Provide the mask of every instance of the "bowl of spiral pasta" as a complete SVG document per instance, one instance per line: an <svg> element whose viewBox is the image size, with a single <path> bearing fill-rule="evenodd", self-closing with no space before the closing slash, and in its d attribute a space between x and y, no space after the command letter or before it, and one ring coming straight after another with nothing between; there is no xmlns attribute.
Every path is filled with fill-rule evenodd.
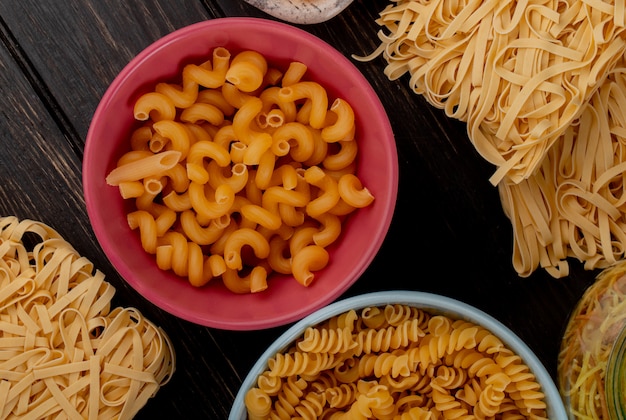
<svg viewBox="0 0 626 420"><path fill-rule="evenodd" d="M409 291L385 291L365 294L337 301L295 323L267 348L245 378L233 404L229 420L281 418L310 418L341 419L345 418L416 419L488 418L493 419L566 419L567 415L556 386L546 369L527 345L507 327L483 311L458 300L430 293Z"/></svg>
<svg viewBox="0 0 626 420"><path fill-rule="evenodd" d="M87 212L96 238L119 275L148 300L172 314L200 325L229 330L263 329L294 322L335 300L362 275L380 248L391 223L398 189L398 163L394 137L386 112L372 87L354 64L326 42L289 24L258 18L222 18L197 23L172 32L143 50L121 71L104 94L94 114L86 139L83 164L83 186Z"/></svg>

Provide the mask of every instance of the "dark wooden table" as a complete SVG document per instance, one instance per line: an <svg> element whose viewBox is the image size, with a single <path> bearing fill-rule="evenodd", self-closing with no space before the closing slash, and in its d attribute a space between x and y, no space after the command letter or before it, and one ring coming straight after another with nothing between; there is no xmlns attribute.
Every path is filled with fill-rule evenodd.
<svg viewBox="0 0 626 420"><path fill-rule="evenodd" d="M240 0L1 0L0 9L0 215L39 220L56 229L99 268L116 288L115 303L136 308L167 331L174 343L178 357L176 375L142 410L137 418L200 419L225 419L243 378L259 356L288 326L249 332L230 332L188 323L158 309L128 286L112 267L101 250L89 224L82 193L81 170L83 148L91 117L108 85L131 58L155 40L179 28L199 21L227 16L270 17ZM377 91L387 111L396 136L400 168L400 181L396 212L388 236L372 265L344 297L378 290L405 289L433 292L459 299L492 314L523 338L555 377L560 338L570 311L597 273L584 270L577 261L571 261L570 276L556 280L540 269L528 278L520 278L512 267L512 227L502 210L497 190L487 180L495 169L478 155L468 140L464 124L450 119L409 90L407 77L391 82L383 75L384 61L380 58L368 63L354 62ZM376 18L388 0L356 0L344 12L326 23L300 26L333 45L345 55L370 53L378 44Z"/></svg>

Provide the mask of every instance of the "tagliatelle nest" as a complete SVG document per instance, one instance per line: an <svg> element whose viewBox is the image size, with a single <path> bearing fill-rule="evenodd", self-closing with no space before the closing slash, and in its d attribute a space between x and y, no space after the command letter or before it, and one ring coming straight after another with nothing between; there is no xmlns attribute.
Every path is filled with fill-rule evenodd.
<svg viewBox="0 0 626 420"><path fill-rule="evenodd" d="M40 419L47 418L93 419L100 418L128 419L133 417L172 375L175 368L175 359L172 345L164 332L146 319L134 308L111 308L111 299L116 291L88 259L79 255L55 230L42 223L9 216L0 218L0 418Z"/></svg>
<svg viewBox="0 0 626 420"><path fill-rule="evenodd" d="M623 1L599 0L543 0L507 1L397 0L382 11L377 22L384 27L379 33L381 44L373 54L356 59L369 60L382 54L387 62L385 73L391 81L410 73L410 87L434 106L444 109L447 115L467 123L468 136L479 153L497 168L490 181L498 187L503 208L514 228L513 265L519 276L527 277L540 266L556 279L570 274L567 258L572 257L584 263L585 269L605 268L626 257L626 199L623 174L626 170L626 59L626 7Z"/></svg>
<svg viewBox="0 0 626 420"><path fill-rule="evenodd" d="M626 49L625 6L623 1L581 0L502 1L396 0L381 12L377 23L384 28L379 31L380 46L373 54L359 58L366 61L382 54L388 63L384 73L392 80L410 73L410 87L436 107L444 109L447 115L467 123L468 136L479 153L498 168L489 181L495 185L505 178L517 183L529 177L555 142L581 113L583 107Z"/></svg>
<svg viewBox="0 0 626 420"><path fill-rule="evenodd" d="M581 115L554 144L532 175L518 184L505 180L498 186L503 207L513 226L514 238L513 265L520 275L527 276L540 266L557 278L569 275L568 257L573 257L584 263L587 270L610 267L626 256L626 58L622 58L619 64L585 105Z"/></svg>

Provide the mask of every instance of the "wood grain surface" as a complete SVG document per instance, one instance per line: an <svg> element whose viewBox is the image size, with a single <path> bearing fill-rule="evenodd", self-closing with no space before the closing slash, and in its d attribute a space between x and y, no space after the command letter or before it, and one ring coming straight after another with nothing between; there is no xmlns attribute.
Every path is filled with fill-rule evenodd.
<svg viewBox="0 0 626 420"><path fill-rule="evenodd" d="M2 0L0 8L0 214L38 220L51 225L97 266L117 289L115 303L135 307L169 333L177 351L177 370L173 378L146 406L136 418L201 419L225 419L242 380L261 353L288 325L261 331L239 332L217 330L185 322L155 307L126 284L106 259L89 225L82 194L81 169L83 147L90 121L103 93L120 70L142 49L173 30L204 20L230 16L252 16L278 19L243 0L92 0ZM561 335L570 311L597 273L586 271L573 260L570 276L556 281L540 269L528 278L519 278L511 265L512 235L510 223L503 213L496 189L487 181L494 169L477 154L468 139L464 124L448 118L409 90L407 77L391 82L383 75L384 61L380 58L366 63L354 62L379 95L391 121L396 138L400 168L399 195L392 225L382 248L369 269L343 297L379 290L406 289L437 293L465 301L496 317L526 341L554 377ZM317 24L296 25L328 42L348 57L372 52L378 44L376 17L389 2L385 0L355 0L331 20Z"/></svg>

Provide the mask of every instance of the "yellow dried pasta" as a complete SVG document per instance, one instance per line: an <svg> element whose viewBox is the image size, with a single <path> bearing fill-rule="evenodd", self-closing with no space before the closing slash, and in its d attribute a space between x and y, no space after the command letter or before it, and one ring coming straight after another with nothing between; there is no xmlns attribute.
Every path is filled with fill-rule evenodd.
<svg viewBox="0 0 626 420"><path fill-rule="evenodd" d="M584 263L584 268L588 270L605 268L626 257L626 201L624 173L626 169L626 60L622 58L619 63L583 108L581 116L571 124L548 152L535 172L527 179L517 184L507 179L498 186L504 211L511 221L514 235L513 264L520 276L528 276L540 267L557 279L569 275L568 257L574 258Z"/></svg>
<svg viewBox="0 0 626 420"><path fill-rule="evenodd" d="M88 259L82 256L52 228L40 222L8 216L0 219L0 418L43 419L61 418L82 419L112 418L131 419L172 375L176 367L173 347L164 331L146 319L134 308L110 307L115 290Z"/></svg>
<svg viewBox="0 0 626 420"><path fill-rule="evenodd" d="M155 257L158 267L187 279L192 286L201 287L216 279L233 293L258 293L267 290L272 273L288 274L305 287L311 285L319 272L331 262L328 247L338 240L348 214L372 204L375 197L356 175L358 140L356 117L351 105L342 98L331 98L323 85L304 79L308 67L302 62L292 62L284 71L271 65L260 53L250 50L239 51L231 60L231 51L217 46L209 60L200 65L188 64L182 69L182 85L161 82L135 102L135 118L143 123L132 129L129 136L131 149L123 154L106 177L107 185L117 186L124 200L134 200L136 208L127 214L129 228L138 232L144 250ZM315 233L305 237L297 232L301 228ZM291 236L300 238L297 253ZM215 264L220 257L225 268Z"/></svg>
<svg viewBox="0 0 626 420"><path fill-rule="evenodd" d="M408 418L441 419L464 418L520 418L547 419L546 403L540 384L523 360L485 328L463 320L457 320L403 304L388 304L349 311L335 316L320 324L310 327L287 348L270 358L266 369L258 377L255 385L247 391L244 401L250 419L322 418L327 419L373 418L383 419Z"/></svg>
<svg viewBox="0 0 626 420"><path fill-rule="evenodd" d="M624 3L598 0L582 1L575 0L525 1L520 2L504 1L395 0L381 12L376 22L381 26L378 36L381 42L379 48L368 56L354 59L370 60L382 54L387 63L384 72L392 81L408 73L410 87L434 106L445 110L447 116L466 122L469 138L479 153L497 168L490 180L495 186L506 177L513 183L518 183L531 175L551 147L582 111L584 105L624 53L626 46Z"/></svg>
<svg viewBox="0 0 626 420"><path fill-rule="evenodd" d="M626 166L622 144L626 138L626 87L624 82L626 37L623 2L598 1L455 2L441 1L396 1L381 12L377 22L387 29L379 31L380 47L366 59L382 54L388 62L385 72L391 80L409 72L411 88L451 116L467 123L469 138L482 156L498 167L490 181L498 187L503 208L513 227L513 266L520 276L527 277L540 267L557 279L569 275L569 257L582 261L586 270L601 269L613 265L626 255L626 233L623 201L622 174Z"/></svg>
<svg viewBox="0 0 626 420"><path fill-rule="evenodd" d="M557 367L559 389L564 400L569 413L577 418L597 419L602 418L612 418L619 415L615 411L620 407L612 402L613 395L619 394L620 386L613 384L613 379L621 378L621 360L619 348L622 342L621 334L626 324L626 261L622 261L614 266L601 272L573 310L562 338Z"/></svg>

